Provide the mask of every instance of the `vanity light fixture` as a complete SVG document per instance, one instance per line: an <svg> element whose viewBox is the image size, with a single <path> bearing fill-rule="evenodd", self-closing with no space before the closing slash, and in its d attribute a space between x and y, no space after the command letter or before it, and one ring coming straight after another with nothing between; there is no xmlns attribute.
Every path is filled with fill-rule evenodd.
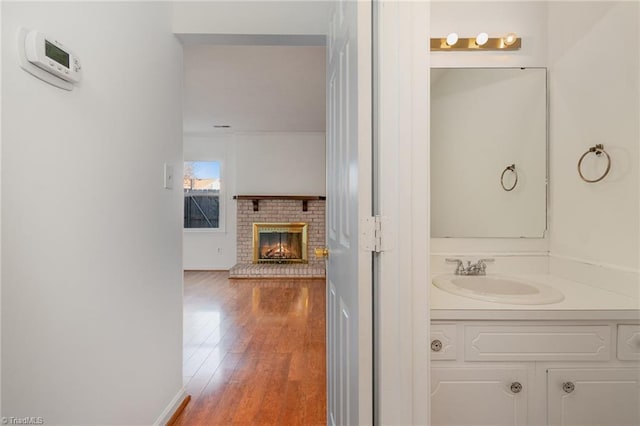
<svg viewBox="0 0 640 426"><path fill-rule="evenodd" d="M514 33L509 33L502 37L490 37L486 32L482 32L471 38L460 38L457 33L452 32L445 38L431 38L430 43L431 51L471 51L486 50L490 51L503 50L517 50L521 48L522 39Z"/></svg>
<svg viewBox="0 0 640 426"><path fill-rule="evenodd" d="M485 45L488 42L489 38L488 34L485 32L480 32L476 37L475 41L476 45L481 46Z"/></svg>
<svg viewBox="0 0 640 426"><path fill-rule="evenodd" d="M510 46L514 44L518 39L516 34L514 33L509 33L503 38L503 42L506 46Z"/></svg>
<svg viewBox="0 0 640 426"><path fill-rule="evenodd" d="M458 42L459 38L458 34L454 32L451 33L446 36L446 42L447 46L453 46Z"/></svg>

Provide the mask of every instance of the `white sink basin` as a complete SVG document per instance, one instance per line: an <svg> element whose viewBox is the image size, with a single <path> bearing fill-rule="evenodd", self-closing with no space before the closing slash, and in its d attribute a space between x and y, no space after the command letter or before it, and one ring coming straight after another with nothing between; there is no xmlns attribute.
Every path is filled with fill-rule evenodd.
<svg viewBox="0 0 640 426"><path fill-rule="evenodd" d="M558 290L544 284L524 280L517 278L497 275L475 276L462 276L450 274L435 276L432 283L440 289L458 295L470 298L492 302L515 304L545 304L556 303L564 300L564 295Z"/></svg>

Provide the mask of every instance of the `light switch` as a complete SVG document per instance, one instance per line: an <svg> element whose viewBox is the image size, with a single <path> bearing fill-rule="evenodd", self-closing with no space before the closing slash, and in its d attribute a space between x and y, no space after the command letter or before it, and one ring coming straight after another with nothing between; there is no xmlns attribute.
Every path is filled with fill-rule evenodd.
<svg viewBox="0 0 640 426"><path fill-rule="evenodd" d="M164 166L164 188L167 189L171 189L173 188L174 176L174 170L172 165L165 163Z"/></svg>

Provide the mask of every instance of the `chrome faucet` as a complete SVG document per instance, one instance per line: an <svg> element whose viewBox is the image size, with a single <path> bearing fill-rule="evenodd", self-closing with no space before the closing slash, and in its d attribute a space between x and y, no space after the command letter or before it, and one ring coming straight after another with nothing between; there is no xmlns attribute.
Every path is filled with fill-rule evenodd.
<svg viewBox="0 0 640 426"><path fill-rule="evenodd" d="M455 263L457 264L455 272L454 271L455 275L486 275L486 271L487 263L494 262L494 259L490 258L481 259L472 265L470 261L467 261L467 265L465 268L463 260L457 259L448 258L444 260L448 263Z"/></svg>

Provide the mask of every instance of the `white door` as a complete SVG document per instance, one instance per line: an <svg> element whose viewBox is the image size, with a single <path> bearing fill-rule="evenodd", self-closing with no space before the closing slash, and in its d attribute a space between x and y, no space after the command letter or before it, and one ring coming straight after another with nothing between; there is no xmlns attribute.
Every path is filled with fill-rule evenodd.
<svg viewBox="0 0 640 426"><path fill-rule="evenodd" d="M617 426L636 426L640 424L640 369L593 369L550 369L548 373L548 424L554 426L594 426L598 425Z"/></svg>
<svg viewBox="0 0 640 426"><path fill-rule="evenodd" d="M525 425L527 421L527 398L528 392L527 369L493 368L431 368L431 425L436 426L508 426Z"/></svg>
<svg viewBox="0 0 640 426"><path fill-rule="evenodd" d="M372 190L371 167L372 144L371 123L371 3L367 1L339 1L335 6L330 24L327 46L327 241L329 252L327 267L327 325L328 425L372 424L372 290L371 253L360 248L361 223L371 215L371 194Z"/></svg>

